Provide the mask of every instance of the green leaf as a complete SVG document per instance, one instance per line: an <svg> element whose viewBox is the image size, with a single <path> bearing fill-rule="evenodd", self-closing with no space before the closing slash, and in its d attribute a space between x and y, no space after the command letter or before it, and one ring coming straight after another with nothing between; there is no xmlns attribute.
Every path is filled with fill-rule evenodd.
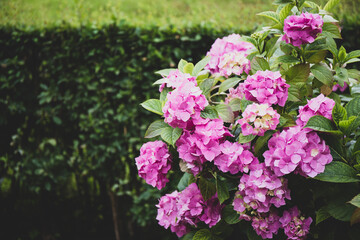
<svg viewBox="0 0 360 240"><path fill-rule="evenodd" d="M329 218L330 217L332 216L327 212L327 208L325 207L320 208L317 212L316 210L316 225L317 225L321 222Z"/></svg>
<svg viewBox="0 0 360 240"><path fill-rule="evenodd" d="M193 240L194 234L195 236L195 232L192 231L183 236L184 237L180 239L182 240Z"/></svg>
<svg viewBox="0 0 360 240"><path fill-rule="evenodd" d="M217 194L220 204L221 204L228 199L229 199L229 192L226 183L222 181L218 178L216 180L216 184Z"/></svg>
<svg viewBox="0 0 360 240"><path fill-rule="evenodd" d="M212 235L210 231L207 229L202 229L198 231L194 234L193 240L210 240L212 239Z"/></svg>
<svg viewBox="0 0 360 240"><path fill-rule="evenodd" d="M179 191L183 191L189 184L189 179L190 181L191 176L193 176L193 175L186 172L185 172L181 178L177 186L177 188Z"/></svg>
<svg viewBox="0 0 360 240"><path fill-rule="evenodd" d="M276 61L280 63L292 64L296 63L300 63L300 60L297 58L291 55L283 55L279 57L278 57Z"/></svg>
<svg viewBox="0 0 360 240"><path fill-rule="evenodd" d="M183 71L185 73L192 74L194 67L193 63L188 63L184 66Z"/></svg>
<svg viewBox="0 0 360 240"><path fill-rule="evenodd" d="M58 117L57 116L53 116L53 118L52 118L54 123L58 125L61 125L62 124L62 120Z"/></svg>
<svg viewBox="0 0 360 240"><path fill-rule="evenodd" d="M354 116L358 116L360 113L360 97L357 97L353 99L346 104L345 108L347 112L348 117Z"/></svg>
<svg viewBox="0 0 360 240"><path fill-rule="evenodd" d="M325 170L323 173L319 174L315 177L314 178L321 181L337 183L345 183L356 182L360 182L360 180L357 176L357 171L348 165L342 162L336 161L332 161L330 164L326 165Z"/></svg>
<svg viewBox="0 0 360 240"><path fill-rule="evenodd" d="M291 14L292 14L291 9L295 6L292 4L288 4L286 5L280 10L279 15L280 21L281 23L284 22L285 19Z"/></svg>
<svg viewBox="0 0 360 240"><path fill-rule="evenodd" d="M229 106L225 104L219 104L218 106L217 104L215 108L219 116L224 122L233 123L234 121L234 114L230 106Z"/></svg>
<svg viewBox="0 0 360 240"><path fill-rule="evenodd" d="M341 46L338 53L338 60L341 62L343 62L345 59L347 55L346 53L346 49L342 46Z"/></svg>
<svg viewBox="0 0 360 240"><path fill-rule="evenodd" d="M163 69L155 72L155 73L160 75L164 77L167 77L170 73L172 71L177 70L174 68L169 68L167 69Z"/></svg>
<svg viewBox="0 0 360 240"><path fill-rule="evenodd" d="M350 136L360 125L360 117L351 116L348 120L341 120L339 123L339 127L343 133L347 136Z"/></svg>
<svg viewBox="0 0 360 240"><path fill-rule="evenodd" d="M309 51L305 52L305 56L306 62L311 63L319 63L324 60L328 52L327 50L316 50L312 51Z"/></svg>
<svg viewBox="0 0 360 240"><path fill-rule="evenodd" d="M295 102L299 102L301 97L301 89L303 85L304 87L304 83L297 84L297 82L289 82L290 88L289 86L288 93L288 97L287 101Z"/></svg>
<svg viewBox="0 0 360 240"><path fill-rule="evenodd" d="M293 3L293 0L276 0L272 3L275 5L280 5L289 3Z"/></svg>
<svg viewBox="0 0 360 240"><path fill-rule="evenodd" d="M234 112L236 111L240 111L241 107L241 99L237 98L230 100L229 104L228 104Z"/></svg>
<svg viewBox="0 0 360 240"><path fill-rule="evenodd" d="M306 82L310 74L310 65L308 64L298 64L292 67L287 70L285 76L287 83L292 82Z"/></svg>
<svg viewBox="0 0 360 240"><path fill-rule="evenodd" d="M199 84L199 87L202 91L205 96L208 96L210 94L211 90L214 85L215 82L213 78L210 78L206 79Z"/></svg>
<svg viewBox="0 0 360 240"><path fill-rule="evenodd" d="M349 201L349 203L359 208L360 208L360 194L356 195L353 199Z"/></svg>
<svg viewBox="0 0 360 240"><path fill-rule="evenodd" d="M353 206L344 202L336 201L330 203L329 204L326 208L329 214L336 219L342 221L350 221L352 215L356 207Z"/></svg>
<svg viewBox="0 0 360 240"><path fill-rule="evenodd" d="M240 106L241 111L244 112L247 106L254 103L254 102L246 100L244 97L241 101Z"/></svg>
<svg viewBox="0 0 360 240"><path fill-rule="evenodd" d="M349 61L351 59L360 57L360 50L357 50L353 51L347 54L347 55L344 61L345 63Z"/></svg>
<svg viewBox="0 0 360 240"><path fill-rule="evenodd" d="M351 226L357 223L360 223L360 208L359 208L355 209L355 210L352 215L350 221ZM357 236L359 236L358 234Z"/></svg>
<svg viewBox="0 0 360 240"><path fill-rule="evenodd" d="M222 213L222 220L223 218L225 222L231 225L240 222L240 218L239 220L240 215L235 211L232 205L227 205L223 208Z"/></svg>
<svg viewBox="0 0 360 240"><path fill-rule="evenodd" d="M164 88L160 94L160 100L162 104L164 104L166 100L167 96L167 95L171 90L172 92L172 88L166 88L168 87Z"/></svg>
<svg viewBox="0 0 360 240"><path fill-rule="evenodd" d="M191 75L193 76L197 76L204 68L208 63L209 62L211 58L210 56L207 56L201 60L197 63L193 69L192 73Z"/></svg>
<svg viewBox="0 0 360 240"><path fill-rule="evenodd" d="M199 180L198 185L201 193L203 197L204 201L206 201L211 198L211 197L215 195L216 191L216 185L212 182L203 177L200 177Z"/></svg>
<svg viewBox="0 0 360 240"><path fill-rule="evenodd" d="M331 10L341 1L339 0L329 0L324 7L324 10L330 12L330 10Z"/></svg>
<svg viewBox="0 0 360 240"><path fill-rule="evenodd" d="M352 154L353 152L353 156L357 151L360 151L360 137L358 137L353 149Z"/></svg>
<svg viewBox="0 0 360 240"><path fill-rule="evenodd" d="M272 57L276 50L280 47L280 42L282 41L279 41L279 37L272 37L271 39L266 42L265 49L267 53L266 57L269 59L271 57Z"/></svg>
<svg viewBox="0 0 360 240"><path fill-rule="evenodd" d="M266 11L264 12L258 13L257 15L265 17L274 21L277 23L281 23L280 20L280 19L277 13L272 11Z"/></svg>
<svg viewBox="0 0 360 240"><path fill-rule="evenodd" d="M163 129L169 127L169 125L162 120L157 120L150 124L150 125L147 130L145 134L145 138L152 138L160 135Z"/></svg>
<svg viewBox="0 0 360 240"><path fill-rule="evenodd" d="M336 130L336 127L332 121L320 115L315 115L309 119L305 127L305 128L309 128L317 131L324 132L332 133L337 134L342 134L341 132Z"/></svg>
<svg viewBox="0 0 360 240"><path fill-rule="evenodd" d="M265 132L264 136L260 136L256 141L254 151L255 155L257 156L261 155L262 151L267 145L268 141L276 131L268 131L266 132Z"/></svg>
<svg viewBox="0 0 360 240"><path fill-rule="evenodd" d="M181 135L183 130L180 128L173 128L169 126L170 127L165 128L161 131L161 135L162 139L170 145L174 145L178 139Z"/></svg>
<svg viewBox="0 0 360 240"><path fill-rule="evenodd" d="M247 36L243 36L239 39L242 41L248 42L252 44L256 47L257 47L257 43L255 39L251 37Z"/></svg>
<svg viewBox="0 0 360 240"><path fill-rule="evenodd" d="M235 77L233 78L226 79L224 82L222 82L219 88L219 93L224 92L229 89L233 87L238 84L241 80L242 79L238 78Z"/></svg>
<svg viewBox="0 0 360 240"><path fill-rule="evenodd" d="M324 35L333 38L341 39L341 35L338 26L334 25L336 24L328 23L324 23L322 29L323 32L321 33Z"/></svg>
<svg viewBox="0 0 360 240"><path fill-rule="evenodd" d="M244 136L241 132L241 134L239 136L238 142L241 143L241 144L250 142L254 139L255 139L256 136L251 134L249 135Z"/></svg>
<svg viewBox="0 0 360 240"><path fill-rule="evenodd" d="M215 119L219 118L219 116L215 106L207 106L201 113L201 117L204 118Z"/></svg>
<svg viewBox="0 0 360 240"><path fill-rule="evenodd" d="M258 72L256 71L261 71L270 70L270 68L269 64L264 58L258 57L254 57L251 61L251 71L254 73Z"/></svg>
<svg viewBox="0 0 360 240"><path fill-rule="evenodd" d="M162 108L162 104L160 100L156 99L150 99L140 104L141 106L147 110L160 115L163 115Z"/></svg>
<svg viewBox="0 0 360 240"><path fill-rule="evenodd" d="M325 85L333 87L332 86L332 81L333 77L332 73L330 69L320 64L316 64L312 66L310 70L313 75L321 82Z"/></svg>
<svg viewBox="0 0 360 240"><path fill-rule="evenodd" d="M262 240L263 238L257 234L253 228L252 227L248 227L250 228L247 228L247 233L246 231L248 239L249 240Z"/></svg>
<svg viewBox="0 0 360 240"><path fill-rule="evenodd" d="M185 66L188 62L186 60L182 59L181 59L178 64L178 68L182 73L183 71L183 70Z"/></svg>
<svg viewBox="0 0 360 240"><path fill-rule="evenodd" d="M334 80L336 80L338 82L341 87L343 87L345 82L348 82L348 74L347 69L338 67L336 67L336 75L334 76Z"/></svg>
<svg viewBox="0 0 360 240"><path fill-rule="evenodd" d="M332 113L332 115L333 121L338 125L341 120L343 120L347 119L347 113L345 108L338 103L337 102L333 108Z"/></svg>
<svg viewBox="0 0 360 240"><path fill-rule="evenodd" d="M337 46L336 43L333 38L329 37L326 37L326 45L328 46L328 50L332 53L333 53L334 58L337 58L338 52Z"/></svg>

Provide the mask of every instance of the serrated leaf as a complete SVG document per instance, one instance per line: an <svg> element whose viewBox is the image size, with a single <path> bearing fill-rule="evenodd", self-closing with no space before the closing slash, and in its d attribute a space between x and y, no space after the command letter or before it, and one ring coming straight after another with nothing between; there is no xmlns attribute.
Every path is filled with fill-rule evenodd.
<svg viewBox="0 0 360 240"><path fill-rule="evenodd" d="M330 12L330 10L334 8L340 1L341 0L329 0L324 7L324 10Z"/></svg>
<svg viewBox="0 0 360 240"><path fill-rule="evenodd" d="M279 57L275 60L280 63L292 64L296 63L300 63L300 60L297 58L291 55L283 55Z"/></svg>
<svg viewBox="0 0 360 240"><path fill-rule="evenodd" d="M329 204L326 208L329 214L336 219L342 221L350 221L353 213L356 208L356 207L353 206L344 202L335 201L330 203Z"/></svg>
<svg viewBox="0 0 360 240"><path fill-rule="evenodd" d="M201 117L204 118L215 119L219 118L219 116L217 111L215 107L216 106L207 106L201 113Z"/></svg>
<svg viewBox="0 0 360 240"><path fill-rule="evenodd" d="M299 85L298 85L294 83L289 83L290 86L288 90L288 96L287 101L295 102L299 102L300 100L301 92L300 94L300 89Z"/></svg>
<svg viewBox="0 0 360 240"><path fill-rule="evenodd" d="M266 11L264 12L258 13L257 15L265 17L274 21L277 23L281 23L280 20L280 19L277 13L272 11Z"/></svg>
<svg viewBox="0 0 360 240"><path fill-rule="evenodd" d="M188 62L186 60L182 59L181 59L178 64L178 68L182 73L183 71L183 69Z"/></svg>
<svg viewBox="0 0 360 240"><path fill-rule="evenodd" d="M215 195L216 191L216 185L212 182L203 177L200 177L199 179L198 186L203 197L204 201L206 201L211 198L211 197Z"/></svg>
<svg viewBox="0 0 360 240"><path fill-rule="evenodd" d="M221 204L228 199L229 199L229 192L226 183L222 181L218 178L216 180L216 186L217 194L220 204Z"/></svg>
<svg viewBox="0 0 360 240"><path fill-rule="evenodd" d="M308 63L319 63L324 60L328 52L327 50L316 50L309 52L305 52L305 58Z"/></svg>
<svg viewBox="0 0 360 240"><path fill-rule="evenodd" d="M254 102L247 100L244 98L243 98L240 103L240 108L242 112L244 112L247 106L253 104Z"/></svg>
<svg viewBox="0 0 360 240"><path fill-rule="evenodd" d="M240 222L240 218L239 220L240 215L234 210L232 205L227 205L223 208L222 213L222 220L223 218L225 222L231 225Z"/></svg>
<svg viewBox="0 0 360 240"><path fill-rule="evenodd" d="M334 123L330 120L320 115L316 115L310 118L305 126L305 128L309 128L317 131L330 133L339 134L341 135L342 133L336 129L336 127Z"/></svg>
<svg viewBox="0 0 360 240"><path fill-rule="evenodd" d="M333 54L334 58L337 58L338 52L336 43L334 39L330 37L326 37L326 45L328 46L328 50Z"/></svg>
<svg viewBox="0 0 360 240"><path fill-rule="evenodd" d="M341 120L343 120L347 119L347 116L346 109L338 103L337 102L333 108L332 113L332 115L333 121L338 125Z"/></svg>
<svg viewBox="0 0 360 240"><path fill-rule="evenodd" d="M225 81L220 84L219 90L220 94L222 92L224 92L229 89L233 87L238 84L241 80L242 79L238 78L234 77L235 78L230 78L225 80Z"/></svg>
<svg viewBox="0 0 360 240"><path fill-rule="evenodd" d="M360 180L357 176L357 171L348 165L342 162L336 161L332 161L330 164L326 165L325 170L324 172L319 174L315 177L314 178L321 181L337 183L345 183L356 182L360 182Z"/></svg>
<svg viewBox="0 0 360 240"><path fill-rule="evenodd" d="M247 233L248 240L262 240L263 238L257 234L255 230L251 227L248 228L246 233Z"/></svg>
<svg viewBox="0 0 360 240"><path fill-rule="evenodd" d="M257 43L255 39L251 37L247 36L242 36L240 39L240 41L243 41L248 42L252 44L256 47L257 47Z"/></svg>
<svg viewBox="0 0 360 240"><path fill-rule="evenodd" d="M360 194L359 194L355 196L349 203L359 208L360 208Z"/></svg>
<svg viewBox="0 0 360 240"><path fill-rule="evenodd" d="M194 67L193 63L187 63L183 68L183 72L185 73L192 74Z"/></svg>
<svg viewBox="0 0 360 240"><path fill-rule="evenodd" d="M327 212L327 208L325 207L320 208L317 212L316 210L316 225L317 225L321 222L329 218L330 217L332 216Z"/></svg>
<svg viewBox="0 0 360 240"><path fill-rule="evenodd" d="M348 120L341 120L339 123L339 127L343 133L347 136L350 136L360 125L360 117L351 116Z"/></svg>
<svg viewBox="0 0 360 240"><path fill-rule="evenodd" d="M292 82L306 82L310 74L310 65L308 64L298 64L292 67L287 70L285 76L287 83Z"/></svg>
<svg viewBox="0 0 360 240"><path fill-rule="evenodd" d="M322 29L322 34L329 37L339 39L341 39L341 35L338 26L334 25L336 24L328 23L324 23Z"/></svg>
<svg viewBox="0 0 360 240"><path fill-rule="evenodd" d="M279 14L280 22L284 22L285 19L291 14L292 14L291 9L295 6L292 4L288 4L286 5L280 10Z"/></svg>
<svg viewBox="0 0 360 240"><path fill-rule="evenodd" d="M150 124L150 125L147 130L145 134L145 138L152 138L160 135L162 130L167 127L169 127L169 125L162 120L157 120Z"/></svg>
<svg viewBox="0 0 360 240"><path fill-rule="evenodd" d="M177 128L167 127L162 130L160 136L161 134L162 139L170 145L174 145L181 135L183 130L181 128Z"/></svg>
<svg viewBox="0 0 360 240"><path fill-rule="evenodd" d="M336 67L336 75L334 76L334 80L336 80L341 87L343 87L345 82L348 82L348 74L347 69L338 67Z"/></svg>
<svg viewBox="0 0 360 240"><path fill-rule="evenodd" d="M262 149L266 147L268 142L268 141L276 131L268 131L266 132L265 132L264 136L260 136L256 141L255 143L254 152L256 156L260 156L262 152Z"/></svg>
<svg viewBox="0 0 360 240"><path fill-rule="evenodd" d="M205 96L208 96L210 94L211 90L214 85L215 82L213 78L209 78L204 80L199 84L199 87L202 91Z"/></svg>
<svg viewBox="0 0 360 240"><path fill-rule="evenodd" d="M345 108L347 112L348 117L354 116L358 116L360 113L360 97L357 97L353 99L346 104Z"/></svg>
<svg viewBox="0 0 360 240"><path fill-rule="evenodd" d="M310 69L311 73L321 82L325 85L330 86L332 86L332 81L333 77L332 73L330 69L320 64L314 64Z"/></svg>
<svg viewBox="0 0 360 240"><path fill-rule="evenodd" d="M251 71L254 73L258 72L256 71L261 71L270 70L270 68L269 64L264 58L258 57L254 57L251 61Z"/></svg>
<svg viewBox="0 0 360 240"><path fill-rule="evenodd" d="M155 72L155 73L160 75L164 77L166 77L171 73L169 72L174 71L177 69L173 68L169 68L167 69L163 69ZM155 83L157 84L159 83L156 83L155 81L154 85Z"/></svg>
<svg viewBox="0 0 360 240"><path fill-rule="evenodd" d="M256 136L251 134L249 135L244 136L241 132L241 134L239 136L238 142L242 144L245 143L247 143L253 140L253 138L254 140Z"/></svg>
<svg viewBox="0 0 360 240"><path fill-rule="evenodd" d="M286 3L291 3L294 1L292 0L276 0L272 3L274 4L277 5L288 4Z"/></svg>
<svg viewBox="0 0 360 240"><path fill-rule="evenodd" d="M191 178L192 174L190 174L186 172L185 172L181 178L177 186L177 188L179 191L183 191L189 184L190 176Z"/></svg>
<svg viewBox="0 0 360 240"><path fill-rule="evenodd" d="M240 111L241 107L241 99L237 98L230 100L229 104L228 104L231 108L233 112L238 111Z"/></svg>
<svg viewBox="0 0 360 240"><path fill-rule="evenodd" d="M323 18L324 23L333 23L340 22L334 18L330 15L325 15Z"/></svg>
<svg viewBox="0 0 360 240"><path fill-rule="evenodd" d="M198 231L197 231L193 237L193 240L210 240L212 239L212 235L210 231L207 229L202 229Z"/></svg>
<svg viewBox="0 0 360 240"><path fill-rule="evenodd" d="M196 233L192 231L183 236L184 237L180 240L193 240L193 238L195 234Z"/></svg>
<svg viewBox="0 0 360 240"><path fill-rule="evenodd" d="M191 75L193 76L197 76L202 70L207 65L211 58L210 56L206 56L206 57L199 61L194 67Z"/></svg>
<svg viewBox="0 0 360 240"><path fill-rule="evenodd" d="M353 51L347 54L347 55L344 61L345 63L349 61L351 59L360 57L360 50L357 50Z"/></svg>
<svg viewBox="0 0 360 240"><path fill-rule="evenodd" d="M271 57L272 57L276 50L280 47L280 42L282 41L279 41L279 37L272 37L271 39L267 41L265 46L265 50L267 53L266 57L269 59Z"/></svg>
<svg viewBox="0 0 360 240"><path fill-rule="evenodd" d="M229 106L225 104L219 104L218 106L217 104L215 108L219 116L224 122L233 123L234 121L234 114L230 106Z"/></svg>
<svg viewBox="0 0 360 240"><path fill-rule="evenodd" d="M156 99L150 99L140 104L141 106L147 110L160 115L163 115L162 108L162 104L160 100Z"/></svg>

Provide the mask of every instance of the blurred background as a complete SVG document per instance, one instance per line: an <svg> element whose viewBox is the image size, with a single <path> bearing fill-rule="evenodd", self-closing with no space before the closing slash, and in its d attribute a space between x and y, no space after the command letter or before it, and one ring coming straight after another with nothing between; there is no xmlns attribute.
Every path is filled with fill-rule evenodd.
<svg viewBox="0 0 360 240"><path fill-rule="evenodd" d="M181 58L194 62L199 61L207 52L216 38L225 36L231 33L248 34L266 24L271 24L267 19L257 16L256 13L276 9L271 0L105 0L0 0L0 239L44 239L176 239L175 235L159 226L156 220L156 205L160 196L176 188L179 176L170 173L171 182L161 191L147 185L138 177L134 159L139 155L146 127L158 117L142 109L139 104L147 99L158 97L158 88L151 84L160 77L153 73L161 68L175 67ZM340 20L343 39L338 41L349 51L360 48L360 0L342 0L332 13ZM323 6L326 0L313 0Z"/></svg>

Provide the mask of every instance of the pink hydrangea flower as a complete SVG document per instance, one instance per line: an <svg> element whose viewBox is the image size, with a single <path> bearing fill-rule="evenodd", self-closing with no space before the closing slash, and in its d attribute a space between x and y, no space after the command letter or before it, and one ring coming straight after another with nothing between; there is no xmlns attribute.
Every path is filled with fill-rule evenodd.
<svg viewBox="0 0 360 240"><path fill-rule="evenodd" d="M176 70L170 71L169 75L165 78L164 77L164 82L160 87L159 91L162 92L162 91L164 87L168 87L174 89L175 89L181 86L183 82L192 82L196 87L197 85L196 77L194 77L187 73L183 73L177 69Z"/></svg>
<svg viewBox="0 0 360 240"><path fill-rule="evenodd" d="M273 136L268 143L269 150L265 151L263 155L265 159L265 165L271 168L277 176L282 176L293 172L298 173L304 176L314 177L318 174L323 172L326 165L332 161L332 157L329 148L321 138L313 131L310 132L305 129L303 129L299 126L294 126L273 135Z"/></svg>
<svg viewBox="0 0 360 240"><path fill-rule="evenodd" d="M271 107L267 104L260 104L254 103L247 106L245 110L242 114L242 118L236 122L241 125L242 133L244 136L252 134L254 135L263 136L267 130L275 130L277 125L279 124L280 115Z"/></svg>
<svg viewBox="0 0 360 240"><path fill-rule="evenodd" d="M237 88L233 89L235 88L230 88L226 98L225 100L225 104L229 104L232 99L237 99L235 98L241 99L245 96L244 93L243 84L239 84Z"/></svg>
<svg viewBox="0 0 360 240"><path fill-rule="evenodd" d="M205 204L203 198L199 189L196 184L197 183L192 183L182 191L180 195L178 200L179 214L181 217L181 219L183 219L188 223L195 226L203 212L204 204Z"/></svg>
<svg viewBox="0 0 360 240"><path fill-rule="evenodd" d="M280 217L278 216L276 212L272 211L265 214L264 213L260 214L257 215L252 218L252 226L258 235L262 237L264 239L271 239L273 238L273 234L277 234L278 231L281 226L280 222L279 221Z"/></svg>
<svg viewBox="0 0 360 240"><path fill-rule="evenodd" d="M338 91L343 92L348 88L348 84L345 82L344 81L344 86L342 87L341 88L340 84L338 84L334 85L332 91L335 91L333 92L340 90Z"/></svg>
<svg viewBox="0 0 360 240"><path fill-rule="evenodd" d="M193 132L187 131L186 129L176 143L177 149L179 153L179 157L183 160L194 175L197 175L202 169L202 165L207 161L211 162L221 153L219 145L223 140L225 136L232 136L229 132L225 127L223 121L220 119L203 119L201 118L193 122L195 124Z"/></svg>
<svg viewBox="0 0 360 240"><path fill-rule="evenodd" d="M318 14L313 14L305 12L299 16L295 15L291 15L284 20L284 34L282 39L296 47L301 47L301 45L310 43L314 42L318 34L322 32L323 21L322 17Z"/></svg>
<svg viewBox="0 0 360 240"><path fill-rule="evenodd" d="M212 56L208 64L204 69L210 70L211 74L228 77L232 74L240 75L244 72L249 74L250 68L250 61L246 58L249 54L251 50L255 48L252 44L247 42L241 41L241 36L237 34L232 34L228 36L220 39L221 38L216 39L210 50L207 54L207 56Z"/></svg>
<svg viewBox="0 0 360 240"><path fill-rule="evenodd" d="M170 226L176 226L178 223L178 214L179 216L178 204L179 192L175 191L173 193L164 195L165 196L160 197L159 204L155 206L158 208L158 213L156 218L159 222L159 226L160 225L167 229Z"/></svg>
<svg viewBox="0 0 360 240"><path fill-rule="evenodd" d="M259 163L257 158L248 150L244 149L243 145L236 142L232 143L228 141L223 142L225 143L220 144L220 148L221 154L214 159L214 163L221 171L226 172L230 172L231 174L235 174L239 172L243 172L247 173L251 170L253 165L257 165Z"/></svg>
<svg viewBox="0 0 360 240"><path fill-rule="evenodd" d="M190 120L194 117L199 117L201 111L209 104L199 87L197 87L194 83L185 81L173 91L167 94L167 100L162 110L164 114L166 124L167 123L173 127L185 128Z"/></svg>
<svg viewBox="0 0 360 240"><path fill-rule="evenodd" d="M296 119L296 124L301 126L304 127L308 121L312 116L319 115L323 116L331 120L332 120L332 110L335 104L335 101L327 97L326 97L322 94L321 94L315 98L308 100L307 104L304 106L300 106L299 109L299 113L297 121Z"/></svg>
<svg viewBox="0 0 360 240"><path fill-rule="evenodd" d="M145 180L149 184L160 189L164 187L169 180L166 177L167 172L171 169L171 159L168 150L167 146L164 142L160 141L155 141L153 142L148 142L143 145L140 150L140 156L135 159L138 170L139 176Z"/></svg>
<svg viewBox="0 0 360 240"><path fill-rule="evenodd" d="M215 226L221 219L221 213L222 207L219 202L217 195L218 194L215 195L205 202L203 214L200 216L200 220L207 224L210 228L213 226Z"/></svg>
<svg viewBox="0 0 360 240"><path fill-rule="evenodd" d="M269 212L271 206L273 205L278 208L279 207L285 205L285 199L291 199L290 195L290 191L287 186L287 179L276 176L273 172L266 168L264 164L260 162L254 170L250 171L250 174L245 174L241 177L239 186L239 191L235 195L235 199L233 203L234 209L242 214L247 215L247 212L252 212L252 210L256 210L259 213L264 213Z"/></svg>
<svg viewBox="0 0 360 240"><path fill-rule="evenodd" d="M312 222L312 218L310 217L306 218L300 215L300 213L297 207L293 207L288 211L284 211L283 215L279 220L286 235L287 235L288 239L292 239L297 240L305 239L307 234L309 233L310 226Z"/></svg>
<svg viewBox="0 0 360 240"><path fill-rule="evenodd" d="M266 103L270 105L277 104L280 106L284 106L286 101L288 97L288 88L291 86L285 83L287 82L281 76L280 72L274 72L266 70L267 71L258 71L252 76L249 75L242 85L246 99L252 101L260 103Z"/></svg>

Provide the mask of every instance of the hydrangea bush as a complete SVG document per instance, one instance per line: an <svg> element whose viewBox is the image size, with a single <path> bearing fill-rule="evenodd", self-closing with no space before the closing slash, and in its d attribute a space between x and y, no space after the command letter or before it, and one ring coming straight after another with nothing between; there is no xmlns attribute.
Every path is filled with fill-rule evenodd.
<svg viewBox="0 0 360 240"><path fill-rule="evenodd" d="M356 96L358 91L359 71L351 68L351 63L359 61L360 51L347 52L343 47L338 48L334 39L341 38L338 22L328 11L339 1L330 0L323 8L310 1L298 0L276 0L277 10L258 14L272 20L274 25L261 29L250 37L233 34L216 40L204 58L195 65L184 60L180 61L177 69L166 69L156 72L163 77L154 83L159 86L160 99L150 99L141 104L144 108L161 116L161 120L154 121L147 130L145 137L154 139L142 146L139 157L135 159L141 177L151 186L170 191L160 198L157 207L157 219L160 225L184 239L225 239L231 235L231 230L238 232L243 239L330 239L334 225L341 223L342 239L358 239L360 226L360 97ZM166 186L170 180L177 189Z"/></svg>

